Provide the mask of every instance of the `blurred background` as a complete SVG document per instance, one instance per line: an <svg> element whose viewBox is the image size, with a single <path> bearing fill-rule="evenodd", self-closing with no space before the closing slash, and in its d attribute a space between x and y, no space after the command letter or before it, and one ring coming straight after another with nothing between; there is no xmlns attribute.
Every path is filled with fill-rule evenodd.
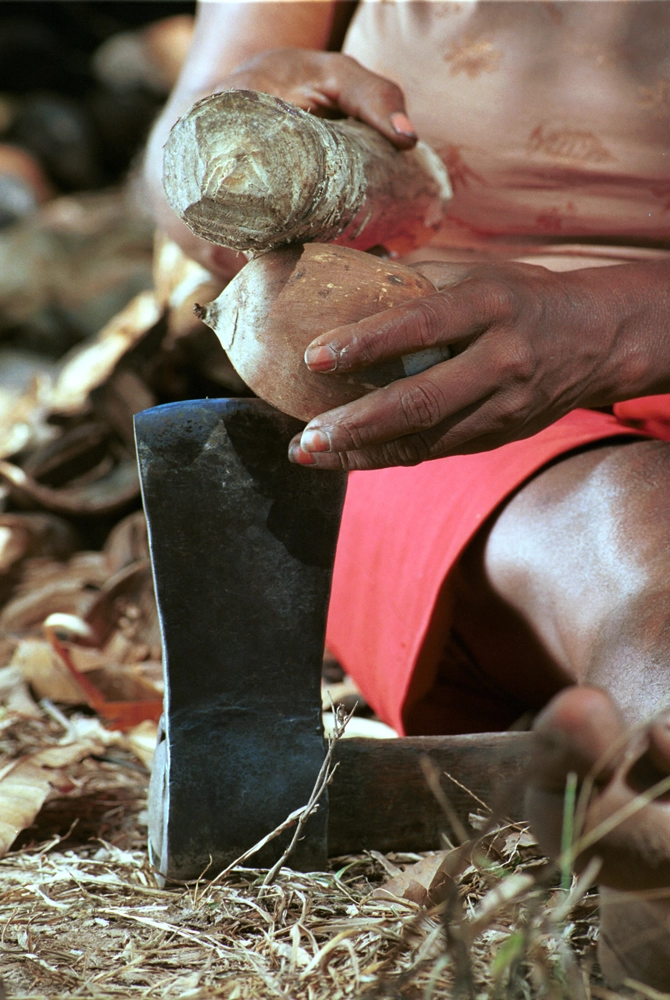
<svg viewBox="0 0 670 1000"><path fill-rule="evenodd" d="M139 178L142 149L153 122L176 79L190 43L195 3L130 0L5 0L0 3L0 668L30 684L32 696L70 705L85 704L114 726L159 716L161 695L160 644L134 451L132 417L138 410L170 400L245 392L213 333L194 317L193 303L214 298L222 287L157 233L143 203ZM78 682L75 670L86 673L97 690ZM65 625L49 626L52 615L69 616Z"/></svg>
<svg viewBox="0 0 670 1000"><path fill-rule="evenodd" d="M55 360L109 318L135 292L150 286L147 253L142 265L120 267L125 276L90 295L85 280L91 265L84 268L82 288L66 303L62 296L45 294L46 275L42 275L41 295L35 295L37 278L24 272L32 267L49 268L54 258L74 251L67 237L48 249L43 238L41 255L26 229L13 228L18 221L34 225L36 213L60 195L101 192L123 185L139 156L144 140L178 73L190 41L194 3L97 0L1 1L0 6L0 231L3 237L0 280L0 345L33 349ZM132 257L141 257L139 243L150 231L150 220L142 218L139 198L133 210L118 205L117 239L126 228ZM90 198L80 203L90 206L89 237L95 239L95 211L111 206L109 200ZM20 302L23 291L33 302Z"/></svg>
<svg viewBox="0 0 670 1000"><path fill-rule="evenodd" d="M177 74L189 43L195 3L178 0L171 2L132 0L12 0L0 3L0 135L3 141L34 156L46 179L57 191L93 190L118 182L130 165ZM11 216L12 208L6 196L5 216ZM22 209L17 197L15 211Z"/></svg>
<svg viewBox="0 0 670 1000"><path fill-rule="evenodd" d="M145 719L154 723L160 714L162 692L160 639L135 457L132 416L149 406L181 399L251 394L231 366L214 333L194 316L193 306L216 298L223 286L155 229L142 195L140 169L144 141L178 75L192 36L194 3L133 0L0 0L0 682L28 684L32 697L74 707L84 704L107 723L122 728ZM363 701L328 654L324 664L325 708L334 700L364 710ZM0 697L0 731L5 702Z"/></svg>

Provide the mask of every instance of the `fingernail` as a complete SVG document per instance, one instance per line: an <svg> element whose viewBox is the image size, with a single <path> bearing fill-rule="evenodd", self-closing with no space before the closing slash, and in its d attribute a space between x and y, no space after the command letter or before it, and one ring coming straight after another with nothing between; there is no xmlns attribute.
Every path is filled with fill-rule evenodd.
<svg viewBox="0 0 670 1000"><path fill-rule="evenodd" d="M290 444L288 456L290 461L295 464L304 465L311 465L315 464L315 458L310 454L302 450L301 445L297 442Z"/></svg>
<svg viewBox="0 0 670 1000"><path fill-rule="evenodd" d="M331 444L328 432L320 429L311 429L307 428L302 434L300 442L301 449L306 452L327 452L331 450Z"/></svg>
<svg viewBox="0 0 670 1000"><path fill-rule="evenodd" d="M404 113L399 112L392 114L390 119L392 127L397 134L415 138L417 134L413 125L407 116Z"/></svg>
<svg viewBox="0 0 670 1000"><path fill-rule="evenodd" d="M337 367L337 355L331 347L327 346L308 347L305 352L304 359L307 366L312 370L320 372L325 372L334 371Z"/></svg>

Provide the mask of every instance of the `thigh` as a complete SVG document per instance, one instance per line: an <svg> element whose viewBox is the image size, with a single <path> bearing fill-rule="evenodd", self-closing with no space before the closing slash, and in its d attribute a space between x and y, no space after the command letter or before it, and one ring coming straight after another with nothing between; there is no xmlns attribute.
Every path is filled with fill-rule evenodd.
<svg viewBox="0 0 670 1000"><path fill-rule="evenodd" d="M621 650L628 649L638 661L658 659L664 642L670 642L670 443L629 439L618 443L606 442L557 461L526 483L484 527L462 558L459 598L464 631L486 671L516 695L528 690L532 700L550 697L561 685L588 679L616 691L628 686ZM665 673L647 677L651 705L667 689Z"/></svg>
<svg viewBox="0 0 670 1000"><path fill-rule="evenodd" d="M505 682L517 676L517 649L534 641L523 621L513 621L480 570L474 589L476 600L468 602L468 588L461 585L461 553L479 551L482 566L482 527L509 497L556 459L598 441L618 439L627 431L613 416L580 409L536 435L489 452L441 459L411 468L395 468L351 474L339 538L328 619L327 645L354 678L374 710L398 731L421 733L440 725L432 688L450 657L444 654L453 621L452 592L461 605L456 614L465 622L461 645L473 646L474 661L480 661L476 647L494 650L493 665L483 658L492 680L495 669ZM537 690L519 680L506 719L517 709L520 695L533 706L543 704L557 685L570 682L568 677L552 675L552 662L536 641L533 657L544 656L542 668L528 671ZM492 726L494 704L482 717L478 729ZM455 703L450 715L454 726L460 714ZM498 680L490 690L501 691ZM477 558L469 558L470 565L477 566ZM469 686L479 691L476 679ZM464 628L472 619L474 628Z"/></svg>

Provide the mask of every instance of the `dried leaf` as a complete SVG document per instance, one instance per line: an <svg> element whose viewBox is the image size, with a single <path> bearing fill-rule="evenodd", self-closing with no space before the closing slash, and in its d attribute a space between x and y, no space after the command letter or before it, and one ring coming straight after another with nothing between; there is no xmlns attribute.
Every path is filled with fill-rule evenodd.
<svg viewBox="0 0 670 1000"><path fill-rule="evenodd" d="M140 376L134 370L122 369L114 372L109 379L91 394L96 413L104 418L107 424L114 429L122 440L129 446L134 446L134 426L133 419L135 414L156 405L157 400L154 394Z"/></svg>
<svg viewBox="0 0 670 1000"><path fill-rule="evenodd" d="M57 612L84 615L95 599L96 591L90 588L101 586L100 574L88 571L72 559L69 565L48 561L34 568L43 570L41 581L39 571L35 575L35 579L22 582L14 598L6 604L0 613L0 628L15 632L20 632L39 625L51 614ZM105 559L98 553L94 562L102 565L104 578L107 574Z"/></svg>
<svg viewBox="0 0 670 1000"><path fill-rule="evenodd" d="M156 721L145 720L129 730L123 738L122 745L127 746L149 770L152 765L158 732L158 727Z"/></svg>
<svg viewBox="0 0 670 1000"><path fill-rule="evenodd" d="M40 718L41 712L30 695L24 676L16 666L11 665L0 669L0 704L5 710L7 718L16 715L28 718Z"/></svg>
<svg viewBox="0 0 670 1000"><path fill-rule="evenodd" d="M91 472L100 461L108 449L110 434L109 429L103 422L94 421L79 422L74 426L62 432L57 438L41 447L31 451L25 460L20 463L25 472L37 480L44 480L51 486L55 480L59 486L75 478L80 479Z"/></svg>
<svg viewBox="0 0 670 1000"><path fill-rule="evenodd" d="M0 704L3 704L16 687L21 685L24 680L22 673L16 666L12 665L0 669Z"/></svg>
<svg viewBox="0 0 670 1000"><path fill-rule="evenodd" d="M7 666L11 661L18 641L15 636L10 636L7 632L0 628L0 668Z"/></svg>
<svg viewBox="0 0 670 1000"><path fill-rule="evenodd" d="M104 585L109 576L109 567L105 554L100 552L91 552L83 550L75 553L66 563L46 558L37 558L28 560L24 564L21 583L18 589L20 593L27 593L36 586L44 586L64 581L83 587L99 589Z"/></svg>
<svg viewBox="0 0 670 1000"><path fill-rule="evenodd" d="M110 469L107 462L101 463L101 474L97 481L76 487L55 489L40 484L19 467L6 461L0 461L0 478L4 478L8 485L12 496L19 502L28 502L54 512L72 515L86 516L110 513L125 506L140 493L135 459L128 458L122 459Z"/></svg>
<svg viewBox="0 0 670 1000"><path fill-rule="evenodd" d="M112 663L106 662L102 668L90 671L88 677L107 702L145 703L150 702L162 707L162 684L158 687L151 677L147 676L143 669L143 664ZM152 706L147 717L156 719L156 712Z"/></svg>
<svg viewBox="0 0 670 1000"><path fill-rule="evenodd" d="M5 572L24 556L37 557L66 558L75 550L75 538L71 527L62 519L46 514L0 513L0 573Z"/></svg>
<svg viewBox="0 0 670 1000"><path fill-rule="evenodd" d="M218 338L195 314L195 306L209 303L218 297L226 284L184 254L180 247L158 230L154 246L154 279L157 298L167 311L167 333L165 349L173 352L180 347L179 357L209 380L213 381L235 394L245 393L246 386L233 367Z"/></svg>
<svg viewBox="0 0 670 1000"><path fill-rule="evenodd" d="M2 349L0 353L0 458L7 458L29 447L49 440L57 434L57 429L46 423L48 398L50 393L54 367L53 363L14 350Z"/></svg>
<svg viewBox="0 0 670 1000"><path fill-rule="evenodd" d="M388 895L409 900L421 906L436 905L445 898L449 884L455 876L463 872L470 862L470 852L466 846L426 856L391 879L381 887L373 892L372 897L388 898Z"/></svg>
<svg viewBox="0 0 670 1000"><path fill-rule="evenodd" d="M97 739L95 734L90 734L84 740L48 747L38 751L31 757L31 762L47 768L61 768L80 761L92 754L98 754L102 752L107 744L108 740Z"/></svg>
<svg viewBox="0 0 670 1000"><path fill-rule="evenodd" d="M0 857L4 856L20 831L30 826L41 808L51 788L49 776L45 770L28 760L16 762L9 770L0 771Z"/></svg>
<svg viewBox="0 0 670 1000"><path fill-rule="evenodd" d="M528 828L514 829L504 840L502 845L501 852L505 858L510 858L521 848L537 848L537 841Z"/></svg>
<svg viewBox="0 0 670 1000"><path fill-rule="evenodd" d="M53 651L50 644L43 640L31 640L21 640L15 651L10 667L19 670L23 678L30 684L38 698L47 698L52 701L67 704L82 704L86 699L81 687Z"/></svg>
<svg viewBox="0 0 670 1000"><path fill-rule="evenodd" d="M85 757L102 751L104 744L94 740L88 740L80 743L46 748L35 753L11 762L0 770L0 858L8 851L19 832L32 824L53 787L57 787L63 778L60 768L81 760Z"/></svg>
<svg viewBox="0 0 670 1000"><path fill-rule="evenodd" d="M192 299L197 290L202 289L203 298L196 300L207 302L212 300L205 296L205 289L211 286L214 291L212 299L217 297L224 286L224 282L216 278L201 265L185 254L182 249L161 230L157 230L154 241L153 274L156 298L161 307L174 311L183 306L185 299ZM178 336L178 332L170 330L173 336ZM195 319L191 305L191 316ZM174 323L171 316L170 327Z"/></svg>
<svg viewBox="0 0 670 1000"><path fill-rule="evenodd" d="M94 334L137 293L151 286L150 253L153 226L148 214L140 212L123 190L87 193L54 199L25 221L0 232L0 330L26 331L31 343L47 342L50 347L65 350L75 341Z"/></svg>
<svg viewBox="0 0 670 1000"><path fill-rule="evenodd" d="M127 730L147 719L158 721L163 711L163 700L152 683L142 676L140 671L114 664L105 664L104 669L92 671L88 674L80 673L74 664L71 653L71 644L63 640L62 633L64 624L62 615L53 615L45 621L44 627L47 638L56 654L81 688L87 703L95 711L113 728Z"/></svg>
<svg viewBox="0 0 670 1000"><path fill-rule="evenodd" d="M115 630L120 629L130 642L158 644L160 639L150 564L147 559L130 564L108 579L86 615L86 620L94 635L94 644L100 649L111 639ZM109 658L119 658L117 654ZM108 656L111 650L105 650Z"/></svg>
<svg viewBox="0 0 670 1000"><path fill-rule="evenodd" d="M28 533L20 527L14 526L4 525L0 523L0 573L5 573L17 562L24 556L28 548L29 538Z"/></svg>
<svg viewBox="0 0 670 1000"><path fill-rule="evenodd" d="M120 521L110 533L105 543L104 552L107 558L112 575L135 562L149 560L149 553L146 520L143 511L137 511Z"/></svg>

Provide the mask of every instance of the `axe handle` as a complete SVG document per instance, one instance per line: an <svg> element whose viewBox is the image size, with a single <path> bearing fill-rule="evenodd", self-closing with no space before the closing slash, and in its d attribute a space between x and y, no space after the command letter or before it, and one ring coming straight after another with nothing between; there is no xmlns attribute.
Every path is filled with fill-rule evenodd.
<svg viewBox="0 0 670 1000"><path fill-rule="evenodd" d="M357 738L343 739L337 744L335 759L339 763L329 791L330 806L328 834L329 855L336 856L367 850L390 851L425 851L442 847L440 832L449 832L449 824L427 784L421 766L421 758L426 754L437 766L442 776L442 788L467 831L469 813L486 813L478 799L491 809L493 814L504 816L515 822L523 821L523 774L531 755L532 734L527 732L505 732L454 736L412 737L384 740Z"/></svg>

